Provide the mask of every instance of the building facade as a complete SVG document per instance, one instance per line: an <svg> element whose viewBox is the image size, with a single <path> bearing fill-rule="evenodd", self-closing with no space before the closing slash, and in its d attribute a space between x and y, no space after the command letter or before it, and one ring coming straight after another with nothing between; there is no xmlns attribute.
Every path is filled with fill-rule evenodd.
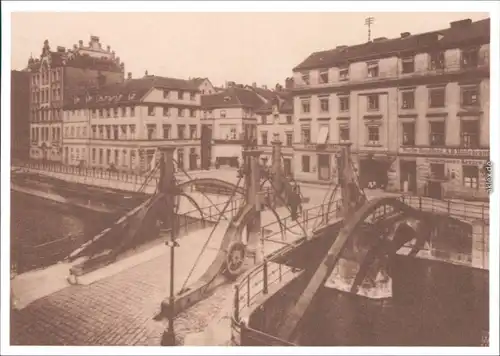
<svg viewBox="0 0 500 356"><path fill-rule="evenodd" d="M179 169L190 170L200 169L200 109L201 97L198 87L188 80L147 75L142 78L128 79L124 82L86 90L68 99L64 105L63 161L71 165L80 165L126 171L143 172L151 169L160 156L155 154L157 149L163 145L176 145L175 156Z"/></svg>
<svg viewBox="0 0 500 356"><path fill-rule="evenodd" d="M272 145L273 141L277 141L281 143L282 147L281 151L282 153L283 168L286 175L293 176L294 133L293 110L293 97L290 91L276 91L274 99L269 101L256 111L258 125L257 126L257 140L259 148L263 151L261 157L270 164L272 156Z"/></svg>
<svg viewBox="0 0 500 356"><path fill-rule="evenodd" d="M224 165L235 167L239 166L242 160L242 146L246 140L253 140L257 135L257 116L255 111L267 102L254 91L239 85L230 83L228 88L215 94L202 96L202 114L201 119L202 129L204 136L201 140L207 144L202 151L205 152L203 157L204 167L206 167L210 161L210 166L218 167Z"/></svg>
<svg viewBox="0 0 500 356"><path fill-rule="evenodd" d="M26 160L29 158L30 137L30 110L28 105L30 98L30 73L27 71L11 71L11 157L19 159Z"/></svg>
<svg viewBox="0 0 500 356"><path fill-rule="evenodd" d="M336 178L336 144L350 142L357 172L364 187L379 186L391 191L406 191L435 197L486 198L488 194L482 169L489 157L489 55L490 27L488 19L476 22L465 20L452 22L449 28L428 33L413 35L406 33L395 39L379 38L364 44L352 46L339 46L333 50L314 53L294 69L294 103L296 142L295 149L295 177L299 180L328 182Z"/></svg>
<svg viewBox="0 0 500 356"><path fill-rule="evenodd" d="M88 46L84 46L82 39L70 51L63 47L57 47L57 51L52 51L48 41L45 41L39 58L30 58L28 62L28 69L31 73L30 84L30 93L29 104L31 133L30 158L54 161L62 161L62 129L63 115L62 108L65 97L70 96L84 86L93 86L124 82L124 64L109 47L103 49L98 37L92 35Z"/></svg>

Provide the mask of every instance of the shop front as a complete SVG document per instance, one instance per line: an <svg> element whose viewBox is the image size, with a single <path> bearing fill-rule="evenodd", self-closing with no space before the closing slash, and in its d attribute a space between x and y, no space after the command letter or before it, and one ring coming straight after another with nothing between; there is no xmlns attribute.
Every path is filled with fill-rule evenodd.
<svg viewBox="0 0 500 356"><path fill-rule="evenodd" d="M472 150L466 149L451 149L445 148L431 154L426 154L425 156L415 155L411 157L400 157L400 177L402 184L402 191L405 184L411 186L411 178L415 169L416 171L416 194L431 197L437 199L454 199L477 200L484 200L488 199L487 177L485 176L483 167L487 164L489 155L489 150L483 149ZM413 166L413 161L416 162L416 169Z"/></svg>
<svg viewBox="0 0 500 356"><path fill-rule="evenodd" d="M389 156L380 154L359 154L359 183L362 188L375 189L379 188L384 189L388 186L388 174L393 159Z"/></svg>

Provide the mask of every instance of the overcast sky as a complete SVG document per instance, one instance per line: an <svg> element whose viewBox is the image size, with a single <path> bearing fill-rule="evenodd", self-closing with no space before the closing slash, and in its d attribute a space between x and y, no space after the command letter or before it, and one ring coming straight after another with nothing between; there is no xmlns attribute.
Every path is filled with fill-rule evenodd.
<svg viewBox="0 0 500 356"><path fill-rule="evenodd" d="M273 86L292 74L292 69L312 52L334 48L338 45L351 45L367 42L367 28L364 24L366 16L375 16L375 22L372 28L372 37L397 37L402 32L417 33L447 28L450 21L469 18L474 21L489 17L485 13L318 13L83 13L12 13L12 69L24 69L31 53L35 58L40 55L44 40L48 39L53 51L58 45L70 48L81 39L86 46L91 35L99 36L104 49L108 44L125 63L125 72L132 72L133 77L143 76L146 69L151 74L181 78L196 77L208 77L216 85L221 85L228 80L249 84L253 82Z"/></svg>

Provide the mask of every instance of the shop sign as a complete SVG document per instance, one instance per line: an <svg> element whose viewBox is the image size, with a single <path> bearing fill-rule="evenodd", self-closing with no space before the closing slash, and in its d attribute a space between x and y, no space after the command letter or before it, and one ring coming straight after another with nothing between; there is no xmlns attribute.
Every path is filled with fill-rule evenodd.
<svg viewBox="0 0 500 356"><path fill-rule="evenodd" d="M461 160L448 159L434 158L430 158L426 159L427 164L428 163L449 164L460 164L461 162Z"/></svg>
<svg viewBox="0 0 500 356"><path fill-rule="evenodd" d="M474 166L472 165L481 166L485 164L485 161L483 160L463 160L462 163L464 165L469 165Z"/></svg>
<svg viewBox="0 0 500 356"><path fill-rule="evenodd" d="M400 153L408 154L431 155L441 155L458 156L485 157L489 157L490 153L490 149L478 149L456 148L448 148L426 147L400 147Z"/></svg>

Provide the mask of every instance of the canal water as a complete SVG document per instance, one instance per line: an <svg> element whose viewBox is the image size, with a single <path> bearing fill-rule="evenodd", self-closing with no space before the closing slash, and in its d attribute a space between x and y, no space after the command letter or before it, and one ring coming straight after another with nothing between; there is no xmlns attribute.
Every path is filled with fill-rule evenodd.
<svg viewBox="0 0 500 356"><path fill-rule="evenodd" d="M17 273L21 273L53 264L62 259L84 242L101 231L116 218L116 214L105 214L74 208L47 200L22 193L11 191L11 266L13 263Z"/></svg>

